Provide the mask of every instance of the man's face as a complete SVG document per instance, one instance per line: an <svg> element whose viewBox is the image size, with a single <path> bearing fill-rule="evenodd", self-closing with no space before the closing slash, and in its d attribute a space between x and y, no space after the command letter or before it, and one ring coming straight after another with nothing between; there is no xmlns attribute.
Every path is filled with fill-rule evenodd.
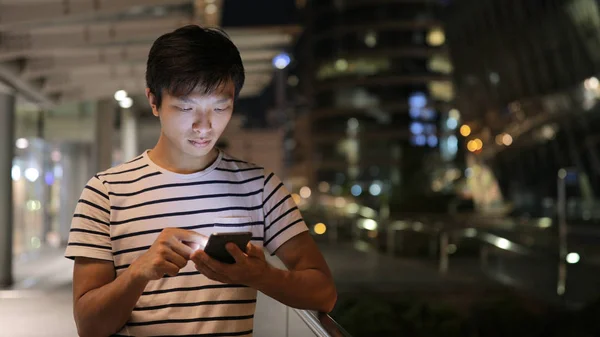
<svg viewBox="0 0 600 337"><path fill-rule="evenodd" d="M202 157L210 153L230 120L233 111L235 88L233 83L229 82L208 95L194 92L185 97L174 97L164 91L162 97L162 103L160 107L156 106L154 97L147 88L147 93L154 115L160 118L162 131L173 151L178 151L183 154L195 157Z"/></svg>

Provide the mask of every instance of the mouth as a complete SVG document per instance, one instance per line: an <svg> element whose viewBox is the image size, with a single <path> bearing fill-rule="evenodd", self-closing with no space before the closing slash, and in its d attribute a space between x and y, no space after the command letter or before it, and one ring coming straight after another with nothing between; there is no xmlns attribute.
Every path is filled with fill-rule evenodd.
<svg viewBox="0 0 600 337"><path fill-rule="evenodd" d="M201 139L195 140L189 139L191 140L187 140L191 143L190 144L196 147L202 148L208 146L211 142L211 140Z"/></svg>

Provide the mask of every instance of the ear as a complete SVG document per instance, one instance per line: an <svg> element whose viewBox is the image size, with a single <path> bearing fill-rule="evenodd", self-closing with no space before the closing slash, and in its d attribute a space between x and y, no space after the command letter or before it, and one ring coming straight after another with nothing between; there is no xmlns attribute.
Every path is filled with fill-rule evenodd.
<svg viewBox="0 0 600 337"><path fill-rule="evenodd" d="M157 117L159 116L159 113L157 104L157 100L154 94L152 93L151 92L149 88L146 88L145 90L145 94L151 107L153 115Z"/></svg>

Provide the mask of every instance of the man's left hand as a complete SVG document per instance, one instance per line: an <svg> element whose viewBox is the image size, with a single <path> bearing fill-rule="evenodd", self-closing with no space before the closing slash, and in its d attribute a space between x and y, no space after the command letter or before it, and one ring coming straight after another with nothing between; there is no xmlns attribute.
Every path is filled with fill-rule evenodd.
<svg viewBox="0 0 600 337"><path fill-rule="evenodd" d="M255 288L258 281L264 276L269 267L264 255L263 250L248 242L246 253L242 252L234 243L229 243L225 246L227 250L236 261L234 264L227 264L216 260L207 255L203 250L198 250L191 255L191 259L195 264L197 270L208 278L222 283L235 284L243 284Z"/></svg>

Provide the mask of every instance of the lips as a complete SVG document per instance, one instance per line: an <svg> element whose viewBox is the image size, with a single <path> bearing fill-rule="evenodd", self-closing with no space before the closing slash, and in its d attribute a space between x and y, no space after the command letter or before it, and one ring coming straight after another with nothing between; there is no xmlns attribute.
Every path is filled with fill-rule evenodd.
<svg viewBox="0 0 600 337"><path fill-rule="evenodd" d="M191 139L189 140L188 140L193 146L198 147L204 147L208 146L211 142L211 140L205 139Z"/></svg>

